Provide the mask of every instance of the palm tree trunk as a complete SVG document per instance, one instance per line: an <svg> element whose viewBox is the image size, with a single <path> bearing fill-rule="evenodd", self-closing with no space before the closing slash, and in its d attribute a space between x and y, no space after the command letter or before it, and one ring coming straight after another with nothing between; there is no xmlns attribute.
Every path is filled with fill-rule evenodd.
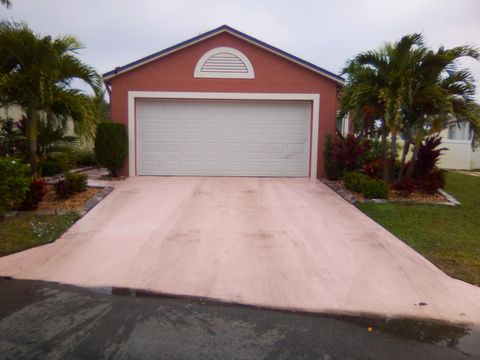
<svg viewBox="0 0 480 360"><path fill-rule="evenodd" d="M410 164L410 165L406 170L406 177L410 179L413 175L415 166L417 159L420 146L423 140L423 134L422 132L419 128L417 131L417 135L415 139L415 142L412 154L412 158Z"/></svg>
<svg viewBox="0 0 480 360"><path fill-rule="evenodd" d="M405 141L403 147L402 155L401 159L401 163L399 172L396 182L400 182L403 179L405 170L406 163L406 159L408 152L410 148L410 139L405 139Z"/></svg>
<svg viewBox="0 0 480 360"><path fill-rule="evenodd" d="M389 165L388 174L388 181L391 182L394 180L395 176L395 163L397 155L397 132L396 130L391 132L391 141Z"/></svg>
<svg viewBox="0 0 480 360"><path fill-rule="evenodd" d="M387 137L388 133L385 127L382 131L381 145L382 147L382 156L383 176L383 180L387 182L388 180L388 167L389 169L387 158Z"/></svg>
<svg viewBox="0 0 480 360"><path fill-rule="evenodd" d="M33 108L28 111L27 131L27 135L29 154L29 163L31 168L32 174L36 176L38 169L37 146L38 132L39 112Z"/></svg>

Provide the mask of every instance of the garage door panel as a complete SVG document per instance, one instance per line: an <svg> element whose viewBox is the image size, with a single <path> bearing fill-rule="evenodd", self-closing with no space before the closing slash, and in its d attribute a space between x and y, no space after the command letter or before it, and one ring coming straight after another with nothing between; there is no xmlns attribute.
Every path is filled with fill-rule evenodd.
<svg viewBox="0 0 480 360"><path fill-rule="evenodd" d="M140 151L143 153L149 153L147 152L154 153L158 153L160 150L160 143L156 142L150 142L144 141L139 144L140 147Z"/></svg>
<svg viewBox="0 0 480 360"><path fill-rule="evenodd" d="M137 157L137 169L139 175L220 175L243 176L308 176L310 143L310 106L306 102L254 102L163 100L138 100L137 105L137 130L138 134Z"/></svg>

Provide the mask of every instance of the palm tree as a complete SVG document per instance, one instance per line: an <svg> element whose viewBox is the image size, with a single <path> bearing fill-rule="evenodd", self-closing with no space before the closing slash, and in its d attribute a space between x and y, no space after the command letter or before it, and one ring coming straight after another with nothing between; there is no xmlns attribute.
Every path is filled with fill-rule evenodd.
<svg viewBox="0 0 480 360"><path fill-rule="evenodd" d="M37 143L39 122L47 123L53 119L67 118L72 119L75 133L81 135L93 136L96 119L93 103L87 95L80 90L72 87L72 82L77 79L82 80L92 88L95 93L100 93L102 85L101 79L94 69L80 61L77 56L77 51L82 48L78 40L71 36L65 36L53 39L49 36L42 37L36 34L23 23L1 21L0 26L0 95L3 103L15 103L21 106L25 111L27 120L27 135L29 146L29 160L33 173L37 174Z"/></svg>
<svg viewBox="0 0 480 360"><path fill-rule="evenodd" d="M405 139L401 162L401 168L398 181L404 175L406 158L411 146L413 145L412 168L416 160L419 147L425 136L438 131L452 118L468 121L478 128L479 120L478 104L476 104L473 97L475 89L473 80L469 71L456 68L456 62L460 57L467 56L478 59L479 55L476 49L466 46L447 50L440 48L436 53L425 46L423 38L419 33L402 37L399 41L392 44L388 43L378 50L362 53L349 62L343 71L347 78L347 84L341 93L340 101L341 115L349 113L360 121L360 126L371 126L372 120L365 122L368 109L375 109L375 122L382 136L382 143L385 144L387 135L391 138L389 161L384 161L384 180L394 181L394 165L397 154L397 138L400 133ZM383 149L385 160L387 150L385 145ZM406 175L412 176L409 168Z"/></svg>
<svg viewBox="0 0 480 360"><path fill-rule="evenodd" d="M12 4L10 0L0 0L0 3L6 7L9 8L13 5Z"/></svg>
<svg viewBox="0 0 480 360"><path fill-rule="evenodd" d="M411 163L405 174L402 170L405 169L405 162L402 162L402 169L397 180L401 180L404 175L408 177L412 176L419 149L426 136L437 133L444 128L447 122L453 119L469 122L475 130L480 124L480 105L475 102L475 89L474 80L469 70L458 68L458 58L469 57L479 60L480 54L478 50L469 46L461 46L450 49L441 48L436 51L428 50L412 70L412 85L406 97L409 107L402 109L409 126L406 146L413 145ZM478 131L471 144L475 146L478 141Z"/></svg>
<svg viewBox="0 0 480 360"><path fill-rule="evenodd" d="M372 67L361 65L357 60L350 60L342 72L347 77L347 85L342 90L340 94L340 110L338 115L341 119L347 116L353 121L355 131L362 133L365 136L378 138L381 137L383 157L383 163L386 164L387 144L388 129L385 123L385 105L380 95L382 86L384 87L384 79L378 75ZM384 179L387 179L386 167L384 165Z"/></svg>

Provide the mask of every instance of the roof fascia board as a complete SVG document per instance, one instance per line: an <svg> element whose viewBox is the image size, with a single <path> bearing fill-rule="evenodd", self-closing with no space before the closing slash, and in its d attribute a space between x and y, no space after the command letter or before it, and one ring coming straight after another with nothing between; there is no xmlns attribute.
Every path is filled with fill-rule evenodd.
<svg viewBox="0 0 480 360"><path fill-rule="evenodd" d="M104 81L107 81L123 73L127 72L180 50L217 35L221 33L226 32L234 36L261 48L314 72L330 79L341 85L344 85L344 80L340 77L326 70L319 68L313 64L312 64L286 52L238 31L225 25L223 26L212 30L208 32L170 47L155 54L145 57L112 71L108 72L103 75Z"/></svg>

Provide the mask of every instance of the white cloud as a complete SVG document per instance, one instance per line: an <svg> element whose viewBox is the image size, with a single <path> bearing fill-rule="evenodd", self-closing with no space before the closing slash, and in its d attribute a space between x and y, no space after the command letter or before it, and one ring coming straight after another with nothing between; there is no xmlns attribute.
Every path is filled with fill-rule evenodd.
<svg viewBox="0 0 480 360"><path fill-rule="evenodd" d="M23 0L13 0L12 10L1 8L1 16L25 21L37 32L55 35L68 33L77 36L87 47L82 52L82 57L102 73L221 25L226 24L334 72L340 71L347 58L354 56L358 52L376 48L386 41L394 41L406 33L422 32L431 46L443 45L450 47L466 43L480 45L480 0L462 0L454 2L447 0L404 0L400 1L360 0L317 1L313 0L247 0L243 1L191 0L45 0L41 1ZM477 62L467 61L468 65L480 81L480 66Z"/></svg>

